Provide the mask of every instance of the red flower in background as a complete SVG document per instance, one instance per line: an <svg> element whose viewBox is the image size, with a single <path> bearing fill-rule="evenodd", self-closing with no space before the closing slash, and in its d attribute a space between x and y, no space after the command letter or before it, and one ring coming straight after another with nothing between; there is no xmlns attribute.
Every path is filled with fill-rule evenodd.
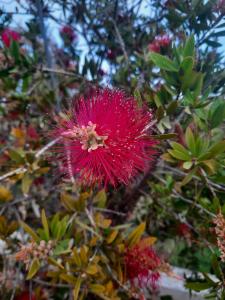
<svg viewBox="0 0 225 300"><path fill-rule="evenodd" d="M142 241L138 244L137 244L130 248L128 248L125 254L125 264L127 279L129 279L133 285L135 279L138 279L138 283L141 288L150 284L151 288L156 288L156 284L160 277L159 270L160 265L161 267L161 261L159 257L151 247L147 246Z"/></svg>
<svg viewBox="0 0 225 300"><path fill-rule="evenodd" d="M95 93L88 99L80 99L72 112L68 115L68 119L59 121L58 128L53 135L62 135L64 147L61 150L61 156L65 172L70 175L77 176L84 185L89 186L96 184L105 186L109 184L116 185L120 183L128 184L129 181L140 172L149 169L150 163L153 159L155 152L153 147L157 142L150 137L149 127L152 119L152 115L147 109L139 108L134 98L125 96L123 92L116 90L105 89Z"/></svg>
<svg viewBox="0 0 225 300"><path fill-rule="evenodd" d="M2 41L7 48L11 47L10 46L12 41L18 41L16 42L20 41L21 37L21 35L19 33L8 28L4 30L1 35Z"/></svg>
<svg viewBox="0 0 225 300"><path fill-rule="evenodd" d="M219 12L223 14L224 12L225 14L225 0L219 0L216 5L216 9L220 11Z"/></svg>
<svg viewBox="0 0 225 300"><path fill-rule="evenodd" d="M169 35L166 34L162 35L156 36L152 43L151 42L148 46L149 51L160 53L162 48L166 48L170 45L171 41L171 37L170 39Z"/></svg>
<svg viewBox="0 0 225 300"><path fill-rule="evenodd" d="M76 33L74 32L73 28L68 25L64 26L63 26L60 31L62 37L69 40L71 42L73 42L77 37Z"/></svg>
<svg viewBox="0 0 225 300"><path fill-rule="evenodd" d="M27 134L28 138L34 140L38 140L40 137L35 128L36 127L34 127L31 125L29 125L27 129Z"/></svg>
<svg viewBox="0 0 225 300"><path fill-rule="evenodd" d="M182 237L186 237L190 238L191 236L191 232L190 228L187 224L183 223L179 223L177 227L177 234Z"/></svg>
<svg viewBox="0 0 225 300"><path fill-rule="evenodd" d="M25 291L20 294L21 295L16 296L15 300L30 300L30 296L28 291ZM32 293L31 300L36 300L36 298Z"/></svg>

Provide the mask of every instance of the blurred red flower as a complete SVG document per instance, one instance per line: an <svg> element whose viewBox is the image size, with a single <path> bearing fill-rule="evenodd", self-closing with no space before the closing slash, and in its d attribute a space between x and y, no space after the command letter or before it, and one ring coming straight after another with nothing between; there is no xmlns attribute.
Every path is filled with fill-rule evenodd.
<svg viewBox="0 0 225 300"><path fill-rule="evenodd" d="M17 296L16 296L15 300L30 300L30 296L28 291L25 291L23 292ZM31 299L32 300L36 300L36 296L35 298L34 294L32 294Z"/></svg>
<svg viewBox="0 0 225 300"><path fill-rule="evenodd" d="M182 237L189 237L191 236L191 232L190 228L187 224L183 223L179 223L177 227L177 234Z"/></svg>
<svg viewBox="0 0 225 300"><path fill-rule="evenodd" d="M39 135L36 130L35 127L34 127L31 125L29 125L27 129L27 134L28 138L34 140L38 140L40 138Z"/></svg>
<svg viewBox="0 0 225 300"><path fill-rule="evenodd" d="M68 25L66 25L62 27L60 31L61 36L66 39L67 39L71 42L73 42L77 37L76 33L74 32L73 28Z"/></svg>
<svg viewBox="0 0 225 300"><path fill-rule="evenodd" d="M160 53L162 48L166 48L170 45L171 41L171 39L169 35L165 34L163 35L156 36L152 43L151 42L148 46L149 51Z"/></svg>
<svg viewBox="0 0 225 300"><path fill-rule="evenodd" d="M8 28L7 28L2 32L1 36L3 44L8 48L10 47L12 41L18 41L16 42L20 41L21 37L21 35L17 32Z"/></svg>
<svg viewBox="0 0 225 300"><path fill-rule="evenodd" d="M138 278L138 284L140 288L147 286L149 283L152 288L156 288L156 284L160 277L159 268L161 265L161 261L159 257L156 253L151 247L147 246L142 241L132 247L127 249L125 253L125 266L127 279L129 279L132 284L134 284L134 280Z"/></svg>
<svg viewBox="0 0 225 300"><path fill-rule="evenodd" d="M148 170L156 152L153 147L157 143L150 135L150 131L152 116L151 112L145 107L145 109L139 107L134 98L125 96L123 92L116 90L104 89L104 90L93 93L88 100L80 99L72 112L68 112L68 116L67 120L59 120L58 128L53 134L63 136L63 143L64 147L60 150L64 168L67 174L77 176L84 185L91 186L94 184L107 186L110 183L114 186L120 183L128 184L129 181L140 172ZM69 165L68 162L68 152L69 154Z"/></svg>

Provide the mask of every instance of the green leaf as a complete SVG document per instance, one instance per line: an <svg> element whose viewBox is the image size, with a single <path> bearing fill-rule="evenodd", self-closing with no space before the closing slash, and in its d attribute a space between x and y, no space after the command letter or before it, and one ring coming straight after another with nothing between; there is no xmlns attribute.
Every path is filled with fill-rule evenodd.
<svg viewBox="0 0 225 300"><path fill-rule="evenodd" d="M68 253L72 250L69 249L69 245L70 239L65 239L67 240L63 240L57 243L57 245L54 250L53 255L58 256L62 254Z"/></svg>
<svg viewBox="0 0 225 300"><path fill-rule="evenodd" d="M137 101L139 107L143 106L142 105L142 97L140 92L139 89L136 88L134 92L134 97Z"/></svg>
<svg viewBox="0 0 225 300"><path fill-rule="evenodd" d="M106 204L107 198L107 197L106 193L104 189L100 190L94 198L93 201L95 203L97 203L97 207L102 208L104 208Z"/></svg>
<svg viewBox="0 0 225 300"><path fill-rule="evenodd" d="M211 123L211 127L212 129L217 127L224 121L225 115L225 103L219 103L219 104L214 110L212 113L210 123Z"/></svg>
<svg viewBox="0 0 225 300"><path fill-rule="evenodd" d="M181 144L176 142L172 142L170 143L173 149L178 151L181 152L185 153L187 156L190 156L188 150Z"/></svg>
<svg viewBox="0 0 225 300"><path fill-rule="evenodd" d="M48 259L47 259L49 264L50 264L57 267L62 270L64 269L64 266L56 260L54 258L50 257L48 257Z"/></svg>
<svg viewBox="0 0 225 300"><path fill-rule="evenodd" d="M25 162L24 157L19 153L20 152L12 149L8 151L10 158L16 162L16 163L20 164Z"/></svg>
<svg viewBox="0 0 225 300"><path fill-rule="evenodd" d="M20 59L20 53L19 46L17 42L13 40L11 43L10 50L11 54L14 58L16 63L18 63Z"/></svg>
<svg viewBox="0 0 225 300"><path fill-rule="evenodd" d="M38 259L36 258L34 259L33 259L29 268L28 274L26 279L29 280L35 275L40 268L40 264Z"/></svg>
<svg viewBox="0 0 225 300"><path fill-rule="evenodd" d="M73 300L77 300L79 295L81 284L82 280L79 276L76 281L75 286L73 292Z"/></svg>
<svg viewBox="0 0 225 300"><path fill-rule="evenodd" d="M20 223L24 230L32 237L35 242L39 241L40 239L36 233L32 230L30 226L29 226L25 223L22 221L20 221Z"/></svg>
<svg viewBox="0 0 225 300"><path fill-rule="evenodd" d="M225 140L224 140L222 141L221 141L217 143L210 148L207 153L200 156L199 159L200 160L202 161L203 160L209 159L214 157L224 152L225 150Z"/></svg>
<svg viewBox="0 0 225 300"><path fill-rule="evenodd" d="M41 219L44 229L45 235L47 240L49 240L49 227L46 215L44 209L42 209L41 215Z"/></svg>
<svg viewBox="0 0 225 300"><path fill-rule="evenodd" d="M183 186L187 184L187 183L191 181L191 180L195 174L196 170L196 169L195 167L192 171L191 169L191 172L187 174L184 178L181 183L181 186Z"/></svg>
<svg viewBox="0 0 225 300"><path fill-rule="evenodd" d="M72 285L76 285L76 283L77 279L73 276L68 274L62 273L61 272L60 277L61 279Z"/></svg>
<svg viewBox="0 0 225 300"><path fill-rule="evenodd" d="M214 272L218 278L222 280L223 276L223 272L222 271L216 255L214 254L213 254L211 262L212 267Z"/></svg>
<svg viewBox="0 0 225 300"><path fill-rule="evenodd" d="M183 56L186 57L190 56L193 57L195 52L195 43L194 36L192 35L187 39L183 52Z"/></svg>
<svg viewBox="0 0 225 300"><path fill-rule="evenodd" d="M175 133L170 133L166 134L154 135L151 137L159 140L164 140L171 139L177 137L177 134Z"/></svg>
<svg viewBox="0 0 225 300"><path fill-rule="evenodd" d="M185 75L189 75L191 72L194 66L194 59L191 57L186 57L182 62L180 67L182 70L184 74Z"/></svg>
<svg viewBox="0 0 225 300"><path fill-rule="evenodd" d="M127 239L128 246L131 247L137 243L140 239L145 230L146 226L146 223L144 222L142 222L139 226L134 229L129 235Z"/></svg>
<svg viewBox="0 0 225 300"><path fill-rule="evenodd" d="M178 151L176 150L168 150L168 153L173 157L179 160L188 161L191 159L190 155L186 154L188 153Z"/></svg>
<svg viewBox="0 0 225 300"><path fill-rule="evenodd" d="M196 147L194 135L190 127L189 126L186 130L185 135L185 141L187 145L191 152L195 155L196 153Z"/></svg>
<svg viewBox="0 0 225 300"><path fill-rule="evenodd" d="M199 292L203 290L205 290L211 288L213 285L211 283L207 282L187 282L185 285L186 288Z"/></svg>
<svg viewBox="0 0 225 300"><path fill-rule="evenodd" d="M166 110L168 116L169 115L175 113L175 111L178 106L178 102L176 101L172 101L168 106Z"/></svg>
<svg viewBox="0 0 225 300"><path fill-rule="evenodd" d="M178 72L178 67L173 61L168 58L157 53L152 53L154 52L150 53L150 58L154 63L156 66L163 70L174 72Z"/></svg>
<svg viewBox="0 0 225 300"><path fill-rule="evenodd" d="M24 195L27 195L30 189L31 185L33 181L33 180L30 175L31 174L27 173L23 176L22 181L22 186L21 184L22 191Z"/></svg>
<svg viewBox="0 0 225 300"><path fill-rule="evenodd" d="M193 162L189 161L183 163L183 168L187 170L188 170L193 166Z"/></svg>

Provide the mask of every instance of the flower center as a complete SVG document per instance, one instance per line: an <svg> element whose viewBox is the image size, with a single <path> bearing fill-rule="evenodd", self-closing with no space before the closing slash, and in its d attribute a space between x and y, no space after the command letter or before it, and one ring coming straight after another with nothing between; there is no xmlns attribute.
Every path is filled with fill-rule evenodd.
<svg viewBox="0 0 225 300"><path fill-rule="evenodd" d="M82 145L81 149L85 150L89 150L87 151L90 152L99 148L100 147L105 147L105 140L109 137L107 136L100 136L96 131L96 124L94 124L90 121L89 121L87 126L76 127L75 125L73 129L70 129L62 133L63 137L74 138L77 140L79 140Z"/></svg>

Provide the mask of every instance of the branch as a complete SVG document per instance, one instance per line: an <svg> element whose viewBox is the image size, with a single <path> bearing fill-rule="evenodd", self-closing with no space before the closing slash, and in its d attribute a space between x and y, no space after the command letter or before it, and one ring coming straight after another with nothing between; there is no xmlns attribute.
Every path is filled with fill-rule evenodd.
<svg viewBox="0 0 225 300"><path fill-rule="evenodd" d="M21 173L26 172L28 168L24 167L20 167L7 173L1 176L0 177L0 181L1 181L7 178ZM54 140L50 142L38 151L36 152L35 157L38 158L42 155L51 147L58 142L61 138L62 137L59 137Z"/></svg>
<svg viewBox="0 0 225 300"><path fill-rule="evenodd" d="M114 20L113 19L111 20L114 26L115 31L120 44L122 50L124 55L127 62L128 64L129 60L128 56L125 46L125 44L118 28Z"/></svg>

